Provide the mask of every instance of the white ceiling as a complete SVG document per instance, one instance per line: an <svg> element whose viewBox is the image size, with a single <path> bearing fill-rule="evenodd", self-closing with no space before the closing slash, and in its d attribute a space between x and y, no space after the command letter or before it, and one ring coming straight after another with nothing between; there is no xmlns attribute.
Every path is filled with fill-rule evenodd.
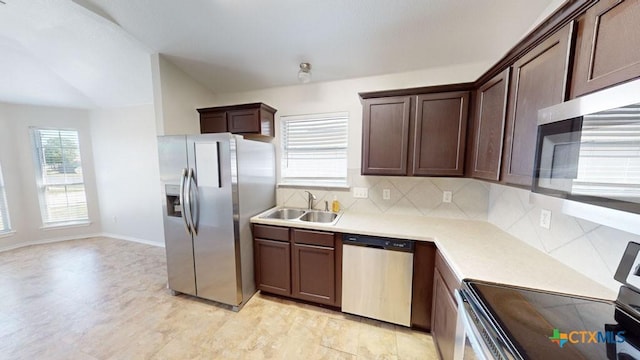
<svg viewBox="0 0 640 360"><path fill-rule="evenodd" d="M5 0L0 6L0 101L78 107L115 107L153 102L149 53L162 53L186 72L215 92L232 92L295 84L299 62L307 61L313 65L313 81L324 81L409 71L456 64L497 61L545 14L558 5L558 0L211 0Z"/></svg>

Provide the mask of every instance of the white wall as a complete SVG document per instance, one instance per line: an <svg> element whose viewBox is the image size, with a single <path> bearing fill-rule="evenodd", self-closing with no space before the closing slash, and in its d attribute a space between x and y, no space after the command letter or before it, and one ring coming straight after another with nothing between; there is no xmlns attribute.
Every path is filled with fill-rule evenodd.
<svg viewBox="0 0 640 360"><path fill-rule="evenodd" d="M319 83L313 83L238 93L224 94L217 94L213 101L213 105L228 105L253 102L264 102L278 110L276 114L276 135L279 130L279 117L287 115L298 115L303 114L347 111L349 115L349 138L348 169L360 169L362 116L362 107L358 93L363 92L428 86L475 81L492 64L486 63L476 63L456 66L429 69L418 71L361 78Z"/></svg>
<svg viewBox="0 0 640 360"><path fill-rule="evenodd" d="M154 108L152 104L124 108L92 110L89 115L91 123L91 135L93 139L93 149L95 161L98 195L100 199L100 207L102 230L104 235L160 245L164 244L163 226L161 210L161 198Z"/></svg>
<svg viewBox="0 0 640 360"><path fill-rule="evenodd" d="M200 133L198 108L209 107L213 103L214 93L210 90L196 81L160 54L153 54L151 58L151 63L156 119L157 135L196 134Z"/></svg>
<svg viewBox="0 0 640 360"><path fill-rule="evenodd" d="M2 164L7 194L8 205L14 234L0 239L0 250L28 244L97 235L101 228L98 198L96 189L89 116L87 110L8 104L0 103L0 160ZM76 129L79 133L83 170L90 223L88 226L51 228L43 229L36 183L36 174L29 126Z"/></svg>

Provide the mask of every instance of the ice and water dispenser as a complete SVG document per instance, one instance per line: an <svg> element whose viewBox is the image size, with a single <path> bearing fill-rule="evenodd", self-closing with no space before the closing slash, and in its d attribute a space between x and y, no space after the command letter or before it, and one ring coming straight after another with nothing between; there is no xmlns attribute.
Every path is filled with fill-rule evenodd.
<svg viewBox="0 0 640 360"><path fill-rule="evenodd" d="M176 217L182 217L182 207L180 201L180 185L166 185L165 188L166 200L167 216Z"/></svg>

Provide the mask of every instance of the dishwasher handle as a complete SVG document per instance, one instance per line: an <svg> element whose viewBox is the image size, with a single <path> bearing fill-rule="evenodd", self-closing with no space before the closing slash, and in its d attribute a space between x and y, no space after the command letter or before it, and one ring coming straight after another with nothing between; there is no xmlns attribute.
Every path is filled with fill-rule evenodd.
<svg viewBox="0 0 640 360"><path fill-rule="evenodd" d="M348 245L375 248L385 250L405 252L413 253L415 246L415 240L397 239L363 235L343 234L343 245Z"/></svg>

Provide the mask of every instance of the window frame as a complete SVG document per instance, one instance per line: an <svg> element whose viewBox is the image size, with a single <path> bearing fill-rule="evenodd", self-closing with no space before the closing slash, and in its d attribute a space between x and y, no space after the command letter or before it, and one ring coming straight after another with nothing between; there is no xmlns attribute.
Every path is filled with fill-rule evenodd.
<svg viewBox="0 0 640 360"><path fill-rule="evenodd" d="M296 115L284 115L279 117L278 126L279 145L278 168L278 187L286 187L323 188L327 189L332 188L342 189L349 188L348 169L349 135L349 124L350 114L346 110L341 112L319 113ZM288 147L288 140L290 137L286 135L287 130L290 122L318 121L319 120L339 120L345 122L340 126L344 126L344 132L338 135L344 137L344 145L332 149L338 153L344 154L336 160L344 161L344 168L339 169L343 176L335 176L327 177L317 181L316 175L307 174L301 177L291 176L287 176L287 163L292 159L288 156L291 152ZM324 151L321 149L315 149L315 151ZM307 152L314 149L306 149ZM322 160L330 160L330 158L326 158Z"/></svg>
<svg viewBox="0 0 640 360"><path fill-rule="evenodd" d="M58 137L63 132L75 132L77 141L78 163L78 167L83 170L81 138L80 130L73 128L43 127L30 127L34 160L36 182L42 225L43 229L90 224L86 185L83 172L80 173L80 181L70 182L65 181L54 183L47 183L46 175L43 171L46 164L44 158L44 147L42 143L42 135L41 131L51 131L58 132ZM64 187L64 191L67 202L66 210L68 211L70 207L68 201L69 187L73 186L81 186L85 202L76 204L81 206L84 205L84 212L85 216L79 217L70 217L58 220L51 219L49 215L50 210L47 200L47 187ZM60 150L64 151L64 147L61 143Z"/></svg>

